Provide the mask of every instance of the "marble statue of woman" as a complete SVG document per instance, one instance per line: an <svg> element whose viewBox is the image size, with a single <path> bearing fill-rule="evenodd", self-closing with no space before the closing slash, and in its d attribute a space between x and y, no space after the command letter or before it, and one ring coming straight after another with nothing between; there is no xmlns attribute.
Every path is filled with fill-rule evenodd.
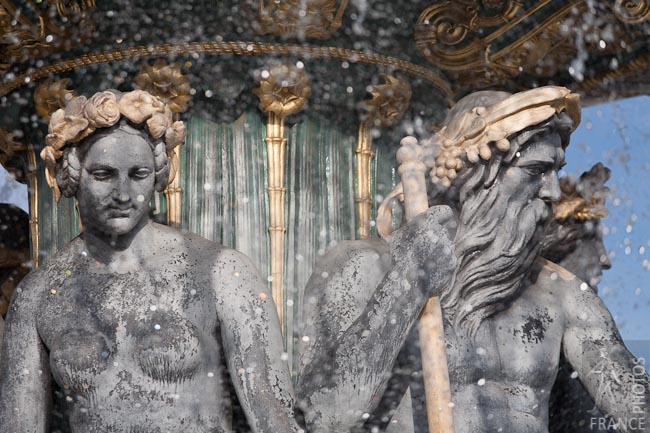
<svg viewBox="0 0 650 433"><path fill-rule="evenodd" d="M53 114L42 158L46 161L49 182L57 194L77 198L83 232L22 281L15 293L7 319L0 368L0 430L4 433L47 433L55 388L65 401L64 417L72 432L232 432L231 390L233 388L252 432L298 432L292 413L292 390L287 367L281 359L282 346L280 328L271 297L250 260L242 254L196 236L151 221L149 203L155 191L162 191L174 174L166 153L184 141L184 123L174 122L170 111L162 102L144 91L123 92L103 91L88 99L79 96Z"/></svg>

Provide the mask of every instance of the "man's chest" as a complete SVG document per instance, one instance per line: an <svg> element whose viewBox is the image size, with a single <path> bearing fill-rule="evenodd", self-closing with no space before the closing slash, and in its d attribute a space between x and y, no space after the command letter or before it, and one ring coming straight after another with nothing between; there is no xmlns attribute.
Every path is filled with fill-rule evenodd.
<svg viewBox="0 0 650 433"><path fill-rule="evenodd" d="M552 306L548 306L526 299L519 299L508 308L492 317L483 320L473 341L458 330L454 330L450 325L445 327L445 336L447 344L447 358L452 385L476 384L480 386L488 381L504 383L509 382L544 388L552 385L557 369L563 332L563 322L560 316Z"/></svg>

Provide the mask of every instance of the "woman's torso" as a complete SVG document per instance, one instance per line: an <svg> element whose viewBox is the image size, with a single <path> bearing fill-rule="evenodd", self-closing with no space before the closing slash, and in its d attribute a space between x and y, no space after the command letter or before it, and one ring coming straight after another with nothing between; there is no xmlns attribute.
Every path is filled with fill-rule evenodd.
<svg viewBox="0 0 650 433"><path fill-rule="evenodd" d="M105 267L84 254L81 241L77 239L49 265L50 274L56 274L44 291L37 324L39 335L49 351L49 366L54 379L64 394L69 414L69 422L73 432L164 432L168 431L199 432L229 432L231 423L226 369L223 364L213 278L209 263L192 258L192 249L182 242L154 256L147 257L130 272L120 274L107 271Z"/></svg>

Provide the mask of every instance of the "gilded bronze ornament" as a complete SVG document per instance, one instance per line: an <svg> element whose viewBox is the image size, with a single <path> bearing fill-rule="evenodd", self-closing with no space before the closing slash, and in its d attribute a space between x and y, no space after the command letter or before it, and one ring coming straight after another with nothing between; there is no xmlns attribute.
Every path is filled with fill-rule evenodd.
<svg viewBox="0 0 650 433"><path fill-rule="evenodd" d="M632 24L637 24L646 21L650 18L650 1L646 0L616 0L614 7L614 12L619 19L625 23Z"/></svg>
<svg viewBox="0 0 650 433"><path fill-rule="evenodd" d="M371 99L364 101L361 106L364 113L364 118L359 125L358 140L356 150L357 176L356 187L357 219L358 223L358 238L364 238L370 236L370 226L372 209L371 188L371 164L374 154L372 147L372 129L388 127L401 117L409 107L412 94L411 87L407 81L387 74L381 74L384 84L373 86L371 92Z"/></svg>
<svg viewBox="0 0 650 433"><path fill-rule="evenodd" d="M51 115L57 110L64 107L70 99L77 96L76 91L67 89L70 79L65 79L54 81L49 78L38 85L34 93L34 101L36 112L45 122L49 122Z"/></svg>
<svg viewBox="0 0 650 433"><path fill-rule="evenodd" d="M11 0L3 0L0 4L0 46L4 47L0 54L0 73L6 72L13 66L31 61L35 58L43 58L55 52L72 49L71 41L79 40L91 35L95 29L93 14L96 8L94 0L83 0L79 3L75 0L56 0L54 4L60 19L46 13L31 2L16 4ZM26 13L26 8L32 13Z"/></svg>
<svg viewBox="0 0 650 433"><path fill-rule="evenodd" d="M0 128L0 164L10 173L14 175L20 175L16 169L10 165L7 164L9 160L13 159L26 150L26 146L15 140L16 135Z"/></svg>
<svg viewBox="0 0 650 433"><path fill-rule="evenodd" d="M647 68L648 60L641 49L638 55L617 66L591 77L585 77L581 68L573 64L578 57L587 54L590 59L603 59L601 63L617 54L621 46L632 52L632 47L643 47L646 31L639 25L650 19L650 3L646 0L619 1L594 8L585 0L575 0L558 5L548 0L539 1L526 6L523 2L463 0L464 1L436 3L424 10L418 18L414 35L418 52L432 64L447 72L456 89L504 88L527 90L527 85L520 78L546 80L560 76L568 70L576 79L572 87L587 91L595 88L594 84L607 83L610 75L623 76L636 72L627 68L627 64L640 62ZM585 15L594 16L591 20L581 19Z"/></svg>
<svg viewBox="0 0 650 433"><path fill-rule="evenodd" d="M36 152L33 145L29 145L27 148L27 155L28 171L27 175L29 184L29 209L30 217L29 221L31 244L31 257L34 270L39 266L39 225L38 218L39 214L38 197L37 159Z"/></svg>
<svg viewBox="0 0 650 433"><path fill-rule="evenodd" d="M553 209L556 220L562 222L568 219L576 221L584 221L597 220L607 216L607 209L605 205L606 199L610 192L609 188L605 186L611 175L611 171L600 163L598 163L587 172L580 176L579 181L566 177L561 178L560 185L562 193L561 199L553 205Z"/></svg>
<svg viewBox="0 0 650 433"><path fill-rule="evenodd" d="M259 33L279 36L303 38L327 39L334 35L341 26L343 14L348 4L348 0L291 0L279 2L274 0L259 0Z"/></svg>
<svg viewBox="0 0 650 433"><path fill-rule="evenodd" d="M189 79L181 72L181 65L176 63L168 64L165 59L157 59L152 66L148 64L143 65L134 81L135 86L161 99L173 113L177 114L186 110L190 99L190 86ZM182 195L182 189L180 185L180 174L181 166L179 149L172 149L170 156L170 163L172 167L170 176L171 180L164 192L167 205L167 222L169 226L180 227L181 223Z"/></svg>
<svg viewBox="0 0 650 433"><path fill-rule="evenodd" d="M285 206L285 155L287 140L284 135L285 118L289 115L294 114L303 109L311 92L309 85L309 78L303 69L295 66L281 63L276 63L261 73L260 86L252 91L260 100L259 106L260 110L268 114L265 143L267 147L268 163L269 222L271 257L271 291L281 323L284 323L284 276L285 234L286 230L284 210Z"/></svg>
<svg viewBox="0 0 650 433"><path fill-rule="evenodd" d="M168 64L165 59L157 59L153 65L146 64L142 66L139 73L134 79L134 84L138 88L148 92L164 101L173 113L177 113L184 112L187 108L190 98L190 86L189 79L181 72L181 65L176 63Z"/></svg>
<svg viewBox="0 0 650 433"><path fill-rule="evenodd" d="M447 80L435 71L402 59L345 48L321 46L314 46L294 44L282 44L248 41L215 42L211 41L173 44L163 44L131 47L88 54L58 62L35 69L27 73L19 74L13 79L0 84L0 97L29 82L42 79L51 74L57 74L71 71L89 66L142 58L160 57L167 55L193 54L216 55L254 56L267 55L294 56L333 59L364 64L390 67L411 75L425 79L450 102L453 93Z"/></svg>

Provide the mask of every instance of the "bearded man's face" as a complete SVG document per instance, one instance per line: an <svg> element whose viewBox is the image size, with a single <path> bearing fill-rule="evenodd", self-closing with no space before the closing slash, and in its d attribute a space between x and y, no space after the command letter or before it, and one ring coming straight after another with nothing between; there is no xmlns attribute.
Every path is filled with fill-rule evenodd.
<svg viewBox="0 0 650 433"><path fill-rule="evenodd" d="M557 172L564 163L564 154L560 134L547 129L541 129L520 146L521 151L509 162L497 167L499 171L495 182L488 187L478 185L473 191L467 191L461 206L460 224L454 241L458 264L455 281L452 287L442 295L443 306L454 318L456 325L463 327L469 335L474 335L482 321L501 310L518 294L540 250L546 222L551 215L551 202L559 200L561 194ZM487 170L491 168L484 167L476 169Z"/></svg>
<svg viewBox="0 0 650 433"><path fill-rule="evenodd" d="M560 135L556 132L546 132L532 137L529 144L520 151L518 155L500 178L496 187L500 188L511 197L509 201L511 205L520 204L522 207L537 200L545 201L547 212L543 215L546 220L550 215L550 203L560 199L561 192L557 172L564 164L564 151L562 147Z"/></svg>

